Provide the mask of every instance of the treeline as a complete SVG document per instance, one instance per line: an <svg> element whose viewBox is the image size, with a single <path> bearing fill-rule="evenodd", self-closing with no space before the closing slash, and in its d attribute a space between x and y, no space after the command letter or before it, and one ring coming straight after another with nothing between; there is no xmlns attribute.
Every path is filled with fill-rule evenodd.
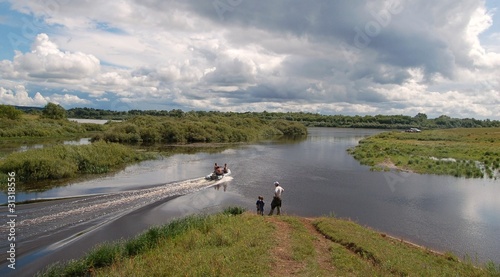
<svg viewBox="0 0 500 277"><path fill-rule="evenodd" d="M156 117L148 115L144 116L137 116L122 122L111 122L105 132L95 135L92 140L104 140L110 142L125 142L129 143L142 142L183 143L198 143L245 142L278 136L300 136L308 134L305 126L299 123L282 120L264 120L257 118L246 118L238 115L228 116L220 116L216 115L204 116L198 116L194 113L187 116L178 118L165 116L160 117Z"/></svg>
<svg viewBox="0 0 500 277"><path fill-rule="evenodd" d="M32 114L39 114L44 117L49 118L73 118L94 119L125 120L140 116L166 117L179 119L200 118L208 117L231 118L237 117L242 118L255 118L268 121L279 120L298 122L308 127L333 127L356 128L401 129L406 129L414 127L422 129L470 128L487 127L500 127L500 120L482 120L471 118L454 118L444 115L434 118L429 118L425 113L419 113L415 116L399 115L367 115L363 116L333 115L326 115L302 112L246 112L242 113L230 112L206 111L189 111L185 112L179 109L168 110L141 110L117 111L89 108L74 108L64 111L60 106L49 103L44 109L38 109L27 107L22 108L24 112ZM0 118L13 117L20 116L10 109L3 113L1 106L7 105L0 105ZM15 107L19 110L21 107Z"/></svg>
<svg viewBox="0 0 500 277"><path fill-rule="evenodd" d="M432 119L428 118L426 114L420 113L414 116L396 115L365 115L367 116L328 115L300 112L247 112L243 113L208 111L190 111L186 112L176 109L168 111L164 110L145 110L113 111L89 108L74 108L67 111L67 116L71 118L108 119L126 119L131 117L140 115L161 116L180 118L193 116L198 117L217 115L230 117L237 114L247 117L268 120L283 120L299 122L309 127L335 127L358 128L402 129L405 129L414 127L424 129L463 128L492 127L500 127L500 121L496 120L482 120L471 118L454 118L444 115Z"/></svg>
<svg viewBox="0 0 500 277"><path fill-rule="evenodd" d="M424 129L468 128L491 127L500 127L500 121L496 120L480 120L472 118L452 118L443 114L437 118L429 119L426 114L419 113L415 116L395 115L368 115L364 116L326 115L307 113L269 113L263 112L262 115L265 118L281 118L287 120L300 122L309 127L334 127L357 128L397 129L406 129L414 127Z"/></svg>

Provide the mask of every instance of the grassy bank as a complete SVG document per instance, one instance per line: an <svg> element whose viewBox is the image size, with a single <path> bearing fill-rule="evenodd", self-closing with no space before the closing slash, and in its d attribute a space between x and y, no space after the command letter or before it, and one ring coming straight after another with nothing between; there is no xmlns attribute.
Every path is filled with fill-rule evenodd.
<svg viewBox="0 0 500 277"><path fill-rule="evenodd" d="M118 144L102 142L98 142L88 145L59 145L37 149L31 149L24 152L14 152L0 160L0 166L1 178L5 179L8 172L12 172L16 173L17 189L30 188L28 184L35 185L40 181L49 180L59 180L85 174L99 174L106 173L121 168L126 165L143 160L154 158L154 155L137 151L127 146ZM8 182L2 182L3 185Z"/></svg>
<svg viewBox="0 0 500 277"><path fill-rule="evenodd" d="M375 170L386 170L394 167L419 173L452 175L457 177L480 178L484 177L497 178L500 167L500 128L471 128L468 129L427 130L420 133L386 132L361 140L358 146L349 150L352 155L363 164L372 166Z"/></svg>
<svg viewBox="0 0 500 277"><path fill-rule="evenodd" d="M248 213L241 214L241 209L232 208L220 214L205 216L198 215L177 220L168 225L151 229L131 240L98 246L83 258L63 264L52 265L39 276L150 276L310 276L500 276L500 268L492 263L480 267L468 261L460 261L451 254L442 255L386 236L358 225L352 222L328 217L309 219L291 216L274 217L260 216Z"/></svg>

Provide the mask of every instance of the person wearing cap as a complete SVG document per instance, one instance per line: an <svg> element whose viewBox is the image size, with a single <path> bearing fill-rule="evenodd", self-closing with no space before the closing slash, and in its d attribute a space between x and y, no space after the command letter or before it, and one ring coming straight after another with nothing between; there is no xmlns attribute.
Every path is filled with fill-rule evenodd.
<svg viewBox="0 0 500 277"><path fill-rule="evenodd" d="M279 182L277 180L275 183L274 181L275 189L273 199L271 203L271 209L269 215L273 215L275 207L277 210L277 215L280 215L280 213L282 202L281 196L284 190L283 187L281 187Z"/></svg>

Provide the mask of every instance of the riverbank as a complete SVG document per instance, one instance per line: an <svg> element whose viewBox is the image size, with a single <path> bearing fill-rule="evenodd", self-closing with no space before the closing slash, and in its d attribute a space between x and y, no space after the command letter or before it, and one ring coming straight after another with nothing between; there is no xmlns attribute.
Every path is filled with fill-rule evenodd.
<svg viewBox="0 0 500 277"><path fill-rule="evenodd" d="M39 149L32 149L22 152L15 152L0 160L0 181L6 180L9 173L15 174L16 188L18 191L25 190L42 190L50 188L51 183L46 181L57 181L62 182L86 175L97 175L112 172L122 168L126 165L157 157L156 154L148 153L141 151L137 151L130 147L115 143L98 142L86 145L59 145L46 147ZM7 182L2 182L2 186L6 186Z"/></svg>
<svg viewBox="0 0 500 277"><path fill-rule="evenodd" d="M241 214L241 208L228 208L222 213L211 215L196 215L177 220L167 225L153 228L133 239L113 244L104 244L91 251L83 258L64 265L54 265L39 276L81 276L89 273L96 276L146 276L168 274L174 276L287 276L293 275L310 276L412 276L500 276L500 268L492 263L479 267L470 261L461 261L451 254L438 254L427 249L410 244L363 227L351 221L329 217L309 218L290 216L273 217L261 216L246 212Z"/></svg>
<svg viewBox="0 0 500 277"><path fill-rule="evenodd" d="M410 133L397 131L381 133L361 140L357 146L348 150L355 158L363 164L371 166L373 170L390 170L395 168L399 170L427 174L451 175L456 177L479 178L485 177L495 179L499 177L500 161L500 128L463 128L461 129L429 130L418 133Z"/></svg>

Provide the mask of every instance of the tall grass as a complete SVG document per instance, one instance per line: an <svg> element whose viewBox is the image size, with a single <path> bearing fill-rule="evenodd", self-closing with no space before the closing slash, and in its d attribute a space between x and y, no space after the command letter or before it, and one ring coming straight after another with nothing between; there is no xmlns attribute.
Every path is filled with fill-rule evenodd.
<svg viewBox="0 0 500 277"><path fill-rule="evenodd" d="M81 124L63 119L60 120L50 119L28 118L28 116L24 116L27 118L16 119L16 120L4 118L0 118L0 137L12 138L17 137L61 137L74 136L78 134L85 134L91 132L100 132L104 130L105 126L97 124Z"/></svg>
<svg viewBox="0 0 500 277"><path fill-rule="evenodd" d="M111 143L101 142L97 142L89 145L60 145L38 149L33 149L23 152L16 152L9 155L0 161L0 172L5 174L9 172L15 172L18 181L22 183L45 180L55 180L72 177L78 174L95 174L106 173L114 169L119 168L127 164L155 157L152 155L138 152L127 146Z"/></svg>
<svg viewBox="0 0 500 277"><path fill-rule="evenodd" d="M477 129L472 128L466 129L431 130L420 133L386 132L361 140L359 145L348 151L363 164L369 165L381 169L385 168L384 163L392 163L402 169L423 173L450 175L458 177L477 178L487 177L496 178L495 174L500 168L500 128L485 128Z"/></svg>

